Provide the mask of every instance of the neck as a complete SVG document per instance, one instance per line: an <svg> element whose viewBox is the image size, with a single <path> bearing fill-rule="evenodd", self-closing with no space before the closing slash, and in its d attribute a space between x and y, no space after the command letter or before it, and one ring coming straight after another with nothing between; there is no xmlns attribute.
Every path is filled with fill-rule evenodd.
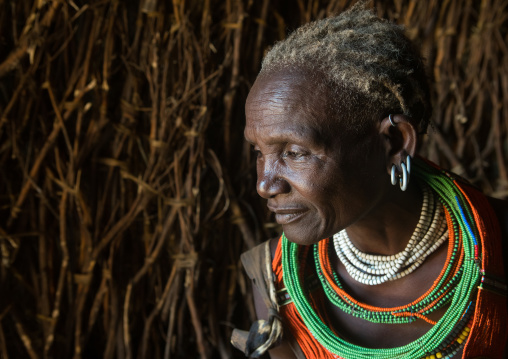
<svg viewBox="0 0 508 359"><path fill-rule="evenodd" d="M415 229L419 219L422 207L422 194L420 188L416 185L416 181L413 181L412 185L403 193L398 186L390 186L386 193L372 210L359 220L345 229L349 237L355 246L360 250L367 253L382 255L392 255L401 251L405 248Z"/></svg>

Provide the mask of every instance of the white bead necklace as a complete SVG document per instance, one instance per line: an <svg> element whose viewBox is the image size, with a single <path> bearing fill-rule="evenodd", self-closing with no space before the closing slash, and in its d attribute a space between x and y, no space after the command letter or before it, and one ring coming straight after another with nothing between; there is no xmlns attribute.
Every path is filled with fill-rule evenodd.
<svg viewBox="0 0 508 359"><path fill-rule="evenodd" d="M349 238L345 229L334 235L334 245L336 253L351 277L362 284L375 285L401 278L411 273L421 265L425 259L445 242L448 238L447 224L441 204L436 200L433 192L425 186L423 192L423 204L419 221L405 249L395 255L374 255L365 253L356 248Z"/></svg>

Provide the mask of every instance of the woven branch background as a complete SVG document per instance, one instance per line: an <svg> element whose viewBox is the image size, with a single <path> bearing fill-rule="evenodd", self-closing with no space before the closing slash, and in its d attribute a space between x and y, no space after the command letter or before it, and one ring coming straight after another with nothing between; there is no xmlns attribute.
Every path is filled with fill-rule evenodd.
<svg viewBox="0 0 508 359"><path fill-rule="evenodd" d="M355 1L334 0L132 0L0 0L0 358L217 358L244 357L228 344L233 325L247 330L253 317L249 286L238 263L240 253L274 234L277 229L255 192L255 173L249 149L243 141L244 101L267 48L300 24L341 11ZM463 175L495 197L508 196L507 161L508 95L507 0L374 0L377 13L407 26L408 35L421 45L433 83L434 125L423 145L422 154Z"/></svg>

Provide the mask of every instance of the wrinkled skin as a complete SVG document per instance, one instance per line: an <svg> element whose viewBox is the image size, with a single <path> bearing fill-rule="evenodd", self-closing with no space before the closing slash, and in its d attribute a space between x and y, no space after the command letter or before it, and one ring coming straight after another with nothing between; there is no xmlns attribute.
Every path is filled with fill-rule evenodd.
<svg viewBox="0 0 508 359"><path fill-rule="evenodd" d="M329 89L305 70L291 69L263 75L257 79L247 99L245 137L257 154L257 191L265 200L290 241L304 245L312 244L330 236L345 228L354 244L362 251L385 255L397 253L404 249L415 228L421 210L421 193L415 184L411 184L405 193L391 184L389 175L392 164L399 166L408 154L414 156L417 144L416 130L403 115L395 115L396 128L391 126L388 119L370 119L372 124L362 134L352 134L341 121L345 116L333 108ZM447 245L443 245L425 261L419 269L402 279L374 286L365 286L351 278L332 250L330 254L332 263L350 294L367 304L384 307L400 306L413 301L426 292L440 272L445 262ZM327 310L333 326L353 343L371 347L392 347L406 344L424 334L431 326L423 320L408 324L374 324L345 314L328 302ZM270 351L271 358L294 358L286 343ZM260 318L267 318L266 309L256 289L255 292L256 309ZM505 202L496 202L498 217L508 219L508 207ZM443 309L433 313L431 319L437 320L445 313ZM507 236L508 228L506 224L503 236Z"/></svg>
<svg viewBox="0 0 508 359"><path fill-rule="evenodd" d="M257 156L257 190L260 196L267 199L268 208L273 212L289 240L299 244L311 244L328 237L347 227L352 238L356 236L359 247L367 251L371 241L362 241L361 237L383 234L389 229L386 225L393 213L408 222L408 228L401 230L411 233L418 218L420 195L415 187L403 197L398 187L390 186L389 173L392 163L398 164L408 153L413 156L416 144L416 133L413 128L407 136L393 132L393 127L374 120L365 133L354 135L344 129L340 113L333 113L328 87L322 85L318 87L306 71L281 71L271 75L260 77L254 85L247 99L245 138L252 144ZM380 241L385 243L385 249L376 244L376 251L387 252L404 248L405 244L398 241L390 241L386 235Z"/></svg>

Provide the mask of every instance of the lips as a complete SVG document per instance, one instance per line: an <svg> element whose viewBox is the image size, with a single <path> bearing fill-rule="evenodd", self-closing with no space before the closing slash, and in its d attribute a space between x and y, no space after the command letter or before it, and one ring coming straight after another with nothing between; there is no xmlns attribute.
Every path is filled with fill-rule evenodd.
<svg viewBox="0 0 508 359"><path fill-rule="evenodd" d="M268 206L269 210L275 213L275 218L278 224L284 225L295 221L299 219L306 214L307 210L306 208L288 207L274 207L269 204Z"/></svg>

